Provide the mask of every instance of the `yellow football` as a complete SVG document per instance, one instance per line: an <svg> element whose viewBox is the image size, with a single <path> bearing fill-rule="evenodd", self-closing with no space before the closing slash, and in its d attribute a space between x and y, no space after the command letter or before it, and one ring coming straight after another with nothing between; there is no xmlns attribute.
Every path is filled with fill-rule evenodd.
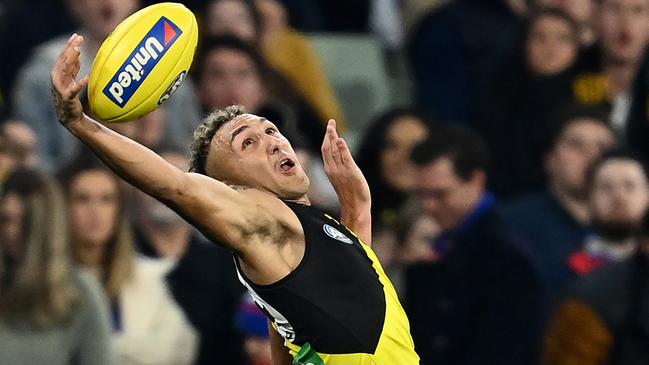
<svg viewBox="0 0 649 365"><path fill-rule="evenodd" d="M136 119L152 111L169 98L182 82L192 63L198 39L198 29L195 15L181 3L159 3L139 10L120 23L101 46L93 63L88 86L88 97L91 110L102 121L114 123Z"/></svg>

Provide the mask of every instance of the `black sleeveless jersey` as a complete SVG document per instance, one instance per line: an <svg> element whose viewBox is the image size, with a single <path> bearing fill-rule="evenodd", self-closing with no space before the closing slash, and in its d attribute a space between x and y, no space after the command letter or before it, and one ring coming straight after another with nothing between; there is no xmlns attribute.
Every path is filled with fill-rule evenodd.
<svg viewBox="0 0 649 365"><path fill-rule="evenodd" d="M246 286L256 302L272 321L274 327L285 340L285 344L294 356L307 344L319 354L326 364L389 364L388 355L385 361L379 362L380 348L383 342L384 352L397 352L400 364L418 364L418 357L414 352L407 320L392 286L371 249L357 238L355 234L329 215L313 207L289 202L285 202L297 216L304 230L305 244L304 257L293 271L277 282L269 285L256 285L246 278L239 266L238 258L235 259L240 280Z"/></svg>

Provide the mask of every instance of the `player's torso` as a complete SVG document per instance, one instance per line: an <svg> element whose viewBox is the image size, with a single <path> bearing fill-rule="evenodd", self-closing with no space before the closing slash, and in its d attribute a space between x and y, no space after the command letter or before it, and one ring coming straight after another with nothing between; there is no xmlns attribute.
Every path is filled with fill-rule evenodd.
<svg viewBox="0 0 649 365"><path fill-rule="evenodd" d="M286 345L301 362L317 364L307 352L309 346L319 360L327 364L418 364L418 357L414 352L407 319L392 287L371 249L359 241L354 234L334 219L314 208L291 203L286 203L297 215L304 231L304 255L298 266L289 274L273 284L261 286L254 284L244 276L237 262L240 280L247 287L260 307L272 318L277 331L284 337Z"/></svg>

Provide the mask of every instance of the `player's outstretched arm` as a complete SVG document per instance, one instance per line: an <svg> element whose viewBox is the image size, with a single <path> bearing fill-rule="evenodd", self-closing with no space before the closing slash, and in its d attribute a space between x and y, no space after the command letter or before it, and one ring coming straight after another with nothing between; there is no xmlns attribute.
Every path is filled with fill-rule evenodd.
<svg viewBox="0 0 649 365"><path fill-rule="evenodd" d="M361 240L371 246L371 202L370 189L364 176L356 164L344 139L339 137L336 131L336 124L334 120L329 120L321 149L324 163L325 171L337 194L341 204L341 219L342 223L357 234Z"/></svg>
<svg viewBox="0 0 649 365"><path fill-rule="evenodd" d="M76 81L80 66L80 48L83 38L75 34L69 40L56 62L51 73L53 101L59 122L95 151L102 160L124 179L133 185L169 205L209 236L220 241L237 251L244 249L245 234L252 232L258 227L272 225L272 217L256 204L245 194L237 192L226 185L206 176L183 172L147 148L113 131L84 114L78 94L87 84L88 80L87 76Z"/></svg>

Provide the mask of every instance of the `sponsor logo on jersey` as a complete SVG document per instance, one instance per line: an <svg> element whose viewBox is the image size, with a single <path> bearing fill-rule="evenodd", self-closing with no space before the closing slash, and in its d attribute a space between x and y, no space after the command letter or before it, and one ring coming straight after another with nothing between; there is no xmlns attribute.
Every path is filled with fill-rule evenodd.
<svg viewBox="0 0 649 365"><path fill-rule="evenodd" d="M353 244L353 241L347 236L334 227L324 223L323 228L324 232L330 237L341 242L349 244Z"/></svg>
<svg viewBox="0 0 649 365"><path fill-rule="evenodd" d="M135 48L103 90L103 93L112 101L120 107L123 107L131 98L161 59L182 33L181 29L167 18L163 16L156 22ZM182 75L171 84L172 90L168 89L164 96L168 93L171 94L177 87L173 88L177 81L182 81Z"/></svg>

